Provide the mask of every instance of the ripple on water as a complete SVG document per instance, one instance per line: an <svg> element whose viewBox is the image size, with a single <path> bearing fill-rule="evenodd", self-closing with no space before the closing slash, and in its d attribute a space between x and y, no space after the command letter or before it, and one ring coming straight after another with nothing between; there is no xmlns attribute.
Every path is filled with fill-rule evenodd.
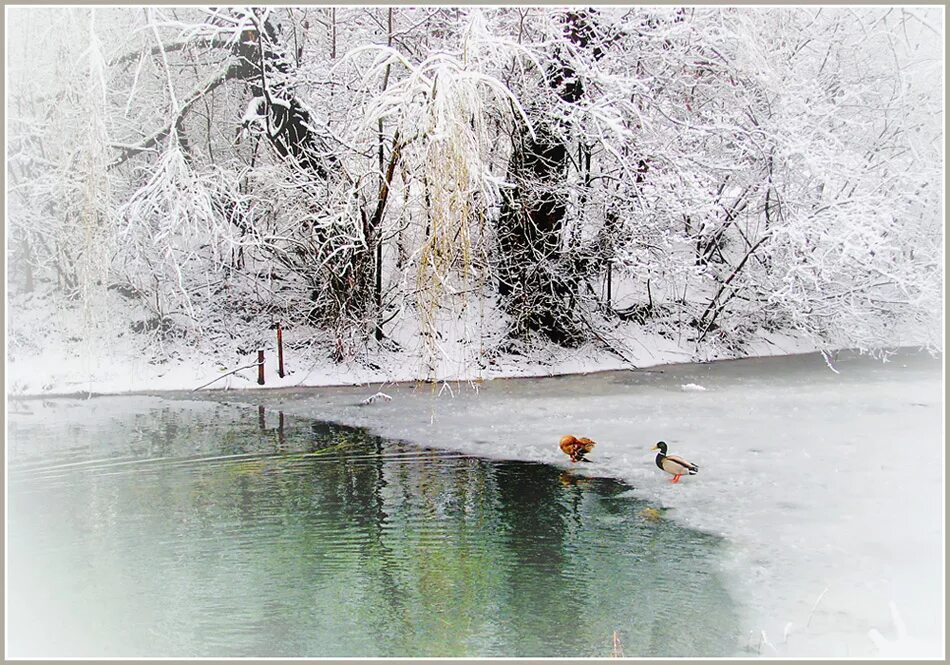
<svg viewBox="0 0 950 665"><path fill-rule="evenodd" d="M719 540L663 520L642 517L646 504L624 494L630 487L612 479L584 478L538 463L490 461L462 454L423 449L370 436L359 430L280 417L280 427L261 427L257 412L218 405L190 406L156 399L125 417L135 428L112 416L109 427L72 428L65 437L54 426L18 424L14 434L30 455L11 455L9 547L11 621L8 636L11 654L59 656L608 656L617 630L628 656L734 655L738 636L737 609L718 575ZM65 448L85 451L64 461L56 452L57 435ZM129 431L148 446L134 448Z"/></svg>

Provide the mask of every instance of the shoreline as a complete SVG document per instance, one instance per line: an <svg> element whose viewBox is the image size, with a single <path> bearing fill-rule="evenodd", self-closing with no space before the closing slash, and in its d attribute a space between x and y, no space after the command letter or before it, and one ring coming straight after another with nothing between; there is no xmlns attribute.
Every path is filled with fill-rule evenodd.
<svg viewBox="0 0 950 665"><path fill-rule="evenodd" d="M277 394L312 389L334 389L378 386L378 390L387 387L459 385L466 384L478 385L499 381L518 381L601 375L613 372L624 372L650 374L663 374L676 368L691 366L716 366L730 363L763 359L798 358L808 356L825 356L845 353L855 356L870 356L876 353L899 353L904 352L927 353L934 357L940 357L944 351L928 351L924 345L909 345L863 352L850 348L827 350L814 350L775 354L755 354L731 358L720 358L704 361L680 362L665 362L637 367L611 367L597 368L586 371L573 371L503 375L486 378L429 380L421 379L379 380L342 382L318 382L305 384L237 387L233 386L212 388L148 388L125 391L100 390L40 393L35 392L12 394L8 392L6 396L9 401L33 401L41 399L70 399L83 400L99 397L124 396L144 396L187 393L193 392L197 394L238 392L242 394Z"/></svg>

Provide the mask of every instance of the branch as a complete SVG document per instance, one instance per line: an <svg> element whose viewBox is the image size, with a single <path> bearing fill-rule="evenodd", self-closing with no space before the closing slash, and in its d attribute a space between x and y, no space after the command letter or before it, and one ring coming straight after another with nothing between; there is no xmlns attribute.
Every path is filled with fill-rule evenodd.
<svg viewBox="0 0 950 665"><path fill-rule="evenodd" d="M596 339L600 341L604 349L618 357L629 365L632 369L640 369L635 363L610 341L598 332L585 316L581 316L579 320L586 326L588 330Z"/></svg>
<svg viewBox="0 0 950 665"><path fill-rule="evenodd" d="M198 46L212 48L221 48L230 49L232 45L226 40L214 38L210 39L187 39L168 43L164 45L164 52L168 53L182 50L190 46ZM142 56L143 54L153 56L162 54L162 47L158 45L149 49L129 52L108 61L107 66L112 67L130 62Z"/></svg>
<svg viewBox="0 0 950 665"><path fill-rule="evenodd" d="M172 128L176 126L182 117L194 103L198 101L225 81L236 77L237 68L232 65L221 70L202 83L184 100L179 108L165 126L137 145L132 146L124 145L115 145L111 146L121 149L121 154L108 167L109 171L136 155L150 149L170 134Z"/></svg>
<svg viewBox="0 0 950 665"><path fill-rule="evenodd" d="M398 129L393 136L393 145L388 166L381 183L377 201L377 205L372 217L369 221L367 229L375 238L376 231L380 226L387 202L394 173L400 158L403 145L400 141L399 134Z"/></svg>
<svg viewBox="0 0 950 665"><path fill-rule="evenodd" d="M258 361L253 363L242 367L237 368L226 373L206 383L199 386L191 391L194 392L199 390L221 379L236 373L243 370L258 366L259 365Z"/></svg>
<svg viewBox="0 0 950 665"><path fill-rule="evenodd" d="M698 321L702 323L716 304L725 289L741 271L748 260L753 254L770 236L767 232L749 249L743 258L730 275L721 285ZM718 307L709 321L705 325L702 333L697 340L697 343L702 341L708 333L712 325L718 316L723 310L728 299Z"/></svg>

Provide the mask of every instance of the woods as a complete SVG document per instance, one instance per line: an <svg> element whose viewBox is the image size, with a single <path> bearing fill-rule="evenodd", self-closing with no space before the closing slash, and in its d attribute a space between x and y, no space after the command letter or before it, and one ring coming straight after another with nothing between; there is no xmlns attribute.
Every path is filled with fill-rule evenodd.
<svg viewBox="0 0 950 665"><path fill-rule="evenodd" d="M214 9L21 8L8 11L8 288L12 302L47 303L81 312L83 337L115 323L158 342L168 358L176 341L230 358L257 347L275 320L333 360L369 362L380 349L418 359L417 378L474 375L499 355L592 344L620 357L641 333L672 340L688 351L707 347L739 356L750 342L773 331L802 336L818 348L874 349L903 343L939 347L942 277L942 13L932 8L592 8L588 9L380 7ZM34 344L13 316L10 335L14 349Z"/></svg>

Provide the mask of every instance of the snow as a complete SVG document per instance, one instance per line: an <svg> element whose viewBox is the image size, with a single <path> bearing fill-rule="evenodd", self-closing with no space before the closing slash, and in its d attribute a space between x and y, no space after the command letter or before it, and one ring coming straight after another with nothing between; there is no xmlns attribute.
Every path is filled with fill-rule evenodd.
<svg viewBox="0 0 950 665"><path fill-rule="evenodd" d="M226 376L230 371L257 363L256 348L265 349L265 386L278 388L372 384L412 381L423 373L428 360L415 326L399 326L390 333L402 350L377 347L362 358L340 362L331 359L332 345L319 343L326 334L307 326L286 326L283 333L286 376L278 377L276 333L261 323L256 330L236 330L188 339L160 339L153 335L130 333L130 322L140 321L145 315L111 291L101 305L105 313L90 323L87 312L62 298L49 295L11 299L8 308L9 335L7 343L7 393L14 395L64 395L80 393L125 393L156 390L191 390L215 381L202 390L258 389L256 366ZM706 361L735 357L736 353L706 345L698 347L688 341L662 336L632 324L615 329L612 341L625 350L628 362L592 343L571 350L549 345L522 349L520 353L485 358L456 329L447 329L436 365L436 380L489 380L497 378L554 376L630 368L630 363L639 368L694 361ZM815 350L812 341L788 334L760 331L743 352L747 356L785 355ZM457 326L484 326L486 335L501 334L473 307ZM487 322L474 322L479 316Z"/></svg>
<svg viewBox="0 0 950 665"><path fill-rule="evenodd" d="M32 353L14 356L7 364L9 392L15 395L58 395L85 392L114 394L156 390L191 390L219 378L204 390L258 389L256 367L223 376L234 369L256 363L256 351L242 354L227 354L221 350L177 348L174 360L150 359L131 338L127 343L116 339L112 345L91 348L75 343L51 344ZM265 351L265 387L281 388L358 385L414 381L424 360L419 354L379 351L372 363L353 361L338 363L331 360L324 349L285 350L285 377L278 376L276 351L272 344ZM530 357L514 356L501 357L483 370L447 359L441 363L440 381L458 381L553 376L590 373L629 368L629 363L589 343L577 349L540 349ZM652 346L632 346L631 359L639 369L687 361L695 357L689 351L657 336L638 339ZM763 345L756 348L762 356L782 353L779 349ZM788 348L807 350L809 344L801 342ZM683 386L684 391L701 390L705 388ZM703 360L716 359L712 354L701 354Z"/></svg>
<svg viewBox="0 0 950 665"><path fill-rule="evenodd" d="M383 436L491 457L530 460L560 465L577 473L620 477L635 487L631 493L668 509L674 520L724 537L729 547L722 569L734 581L737 600L745 604L750 650L766 655L803 656L942 655L943 643L941 373L937 362L921 356L899 354L888 363L842 354L835 359L836 374L819 354L801 356L664 367L659 371L617 372L541 379L385 386L390 399L359 408L372 389L357 387L328 390L215 393L216 398L267 405L288 413L367 427ZM674 453L700 465L701 472L674 485L655 468L650 447L662 438ZM573 467L559 450L556 441L566 432L598 441L591 464ZM907 636L901 637L893 619L892 603L906 619ZM681 386L692 383L710 388L684 396Z"/></svg>
<svg viewBox="0 0 950 665"><path fill-rule="evenodd" d="M931 650L927 643L908 638L908 632L906 626L896 605L892 601L889 605L893 624L896 631L896 638L892 640L886 639L876 628L872 628L868 633L869 638L873 641L881 657L888 658L915 657L913 658L927 657Z"/></svg>
<svg viewBox="0 0 950 665"><path fill-rule="evenodd" d="M361 402L362 405L368 405L381 400L390 401L392 397L382 392L378 392L368 397Z"/></svg>
<svg viewBox="0 0 950 665"><path fill-rule="evenodd" d="M142 137L168 135L159 110L177 107L175 88L194 89L181 111L223 82L217 57L186 72L146 77L118 52L110 66L99 49L137 26L137 12L89 17L88 34L74 35L71 12L17 13L11 82L26 105L12 130L18 135L8 254L7 394L17 396L183 390L210 397L279 402L288 410L367 426L388 436L487 455L566 464L553 442L569 431L600 441L593 463L575 471L619 476L688 525L722 534L734 548L727 567L749 602L751 651L768 655L937 654L942 630L937 503L942 482L939 372L914 359L882 365L844 355L742 361L703 367L667 364L797 354L821 347L941 346L942 261L942 13L868 10L801 11L600 11L595 24L628 24L597 58L582 56L551 12L465 11L384 48L360 7L333 16L333 59L325 56L321 31L302 33L296 65L289 60L289 32L274 33L270 101L277 106L321 109L304 144L329 140L343 169L313 169L311 187L290 183L276 155L233 140L233 128L276 120L257 96L242 110L223 103L200 124L189 120L181 141L142 143ZM499 225L500 189L516 186L524 203L564 192L564 256L590 253L592 271L563 314L590 328L592 342L575 349L507 339L512 313L496 292ZM382 311L356 309L385 322L386 343L377 344L350 314L319 314L329 282L320 270L352 250L348 229L380 205ZM558 177L520 178L505 127L517 121L556 120L547 134L589 154ZM214 49L269 20L286 26L291 13L234 11L228 20L235 30L210 28L205 16L152 24L150 39L176 38ZM645 451L659 438L700 465L701 475L671 487ZM538 73L553 65L584 80L584 98L568 103ZM377 144L395 160L401 135L398 167L381 197ZM283 322L287 375L278 376L272 324ZM650 311L637 323L604 313L600 300L620 311ZM266 397L256 393L258 347L264 347ZM416 9L400 9L395 24L423 26ZM110 169L141 150L155 158ZM48 106L49 88L74 103ZM723 53L713 68L696 52ZM71 298L59 292L60 281L76 283ZM546 258L531 269L563 270ZM343 386L316 396L304 387ZM832 87L816 74L834 70ZM421 376L441 384L408 384ZM602 287L610 264L610 296Z"/></svg>

